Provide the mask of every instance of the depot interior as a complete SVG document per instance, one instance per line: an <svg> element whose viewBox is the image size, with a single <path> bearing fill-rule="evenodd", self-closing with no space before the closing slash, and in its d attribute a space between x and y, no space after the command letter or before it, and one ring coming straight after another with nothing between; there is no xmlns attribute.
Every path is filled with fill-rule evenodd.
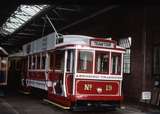
<svg viewBox="0 0 160 114"><path fill-rule="evenodd" d="M73 1L68 2L64 0L65 1L61 2L57 0L53 1L52 0L48 0L44 2L30 0L30 2L12 0L10 4L6 3L0 4L0 24L1 28L0 33L0 46L4 48L10 55L22 51L22 45L49 34L50 33L54 32L53 26L50 24L52 23L58 32L62 34L75 34L106 38L109 34L113 40L116 40L119 45L127 49L124 58L124 63L123 92L124 100L131 100L137 102L143 102L142 95L145 92L151 92L151 99L145 103L160 106L160 38L160 15L158 12L160 9L159 5L153 4L147 5L149 4L127 3L113 4L109 1L102 1L102 3L98 3L93 1L90 3L88 3ZM8 86L12 87L12 90L16 88L18 81L18 74L14 73L15 77L9 76ZM17 63L16 69L19 70L17 66L23 63ZM47 17L50 19L51 23L47 21Z"/></svg>

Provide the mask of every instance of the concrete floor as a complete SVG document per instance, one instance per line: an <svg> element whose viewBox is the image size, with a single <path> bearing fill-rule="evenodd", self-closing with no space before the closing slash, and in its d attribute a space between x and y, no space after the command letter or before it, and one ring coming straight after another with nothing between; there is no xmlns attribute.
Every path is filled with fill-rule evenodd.
<svg viewBox="0 0 160 114"><path fill-rule="evenodd" d="M42 99L31 96L30 95L28 96L20 94L10 94L12 95L3 96L5 97L0 97L0 114L65 114L71 114L75 113L80 114L97 114L97 112L74 112L66 110L61 109L56 107L52 105L47 104L42 101ZM102 112L98 112L98 114L160 114L160 110L157 109L147 108L142 111L142 107L135 105L125 105L124 104L123 109L118 109L114 111L107 111L107 110Z"/></svg>

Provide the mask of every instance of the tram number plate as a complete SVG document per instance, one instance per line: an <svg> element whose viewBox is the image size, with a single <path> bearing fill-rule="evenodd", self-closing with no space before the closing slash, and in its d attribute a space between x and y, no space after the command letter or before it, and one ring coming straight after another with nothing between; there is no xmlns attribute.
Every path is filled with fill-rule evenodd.
<svg viewBox="0 0 160 114"><path fill-rule="evenodd" d="M92 90L93 86L92 84L84 84L84 90L88 91ZM112 89L112 85L108 85L108 83L105 87L105 90L108 91L112 91L113 87Z"/></svg>
<svg viewBox="0 0 160 114"><path fill-rule="evenodd" d="M119 90L119 84L115 81L109 81L107 82L103 81L99 82L87 81L78 80L77 83L77 93L82 94L98 94L96 93L101 94L109 94L107 95L111 94L114 95L112 94L117 94Z"/></svg>

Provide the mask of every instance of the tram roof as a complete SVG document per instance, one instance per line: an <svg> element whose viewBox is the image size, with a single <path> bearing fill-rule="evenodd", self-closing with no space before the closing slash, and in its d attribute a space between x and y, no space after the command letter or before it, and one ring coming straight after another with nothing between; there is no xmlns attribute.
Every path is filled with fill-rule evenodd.
<svg viewBox="0 0 160 114"><path fill-rule="evenodd" d="M61 47L68 46L76 45L79 46L81 45L82 47L86 46L91 47L91 41L93 41L97 43L102 43L98 46L98 45L96 46L95 44L95 48L96 47L101 45L101 46L103 45L104 47L102 48L107 48L120 49L124 50L124 48L117 46L116 42L114 40L108 39L97 38L88 36L80 35L62 35L58 37L56 35L58 34L54 33L52 33L48 35L34 41L28 43L24 45L23 46L23 51L24 55L28 55L37 53L51 50ZM108 47L106 46L109 45Z"/></svg>

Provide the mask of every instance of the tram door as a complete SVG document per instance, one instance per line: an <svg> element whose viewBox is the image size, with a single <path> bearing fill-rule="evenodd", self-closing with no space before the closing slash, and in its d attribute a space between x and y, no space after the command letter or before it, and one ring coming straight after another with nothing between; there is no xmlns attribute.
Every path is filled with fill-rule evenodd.
<svg viewBox="0 0 160 114"><path fill-rule="evenodd" d="M66 64L65 67L66 65L65 74L65 79L66 83L65 81L66 86L65 84L66 88L66 94L64 95L69 96L72 94L73 82L73 78L75 67L74 63L75 65L74 61L75 63L75 51L73 50L67 50L65 54L66 55L65 59L66 57L65 62L66 60Z"/></svg>
<svg viewBox="0 0 160 114"><path fill-rule="evenodd" d="M54 67L54 71L53 88L53 94L63 96L67 96L65 95L71 94L72 86L72 82L74 67L74 51L72 50L66 50L60 51L59 49L56 53L55 51L54 62L55 60L54 65L55 63ZM63 88L67 88L67 90L65 89Z"/></svg>
<svg viewBox="0 0 160 114"><path fill-rule="evenodd" d="M63 85L64 81L63 83L64 71L64 63L65 59L64 61L65 57L65 51L61 50L57 50L56 52L55 50L54 65L54 74L53 78L54 76L53 83L53 94L60 96L64 96L64 92Z"/></svg>
<svg viewBox="0 0 160 114"><path fill-rule="evenodd" d="M8 60L7 59L9 58L5 57L0 57L0 85L7 85L7 67L8 61L7 63Z"/></svg>

